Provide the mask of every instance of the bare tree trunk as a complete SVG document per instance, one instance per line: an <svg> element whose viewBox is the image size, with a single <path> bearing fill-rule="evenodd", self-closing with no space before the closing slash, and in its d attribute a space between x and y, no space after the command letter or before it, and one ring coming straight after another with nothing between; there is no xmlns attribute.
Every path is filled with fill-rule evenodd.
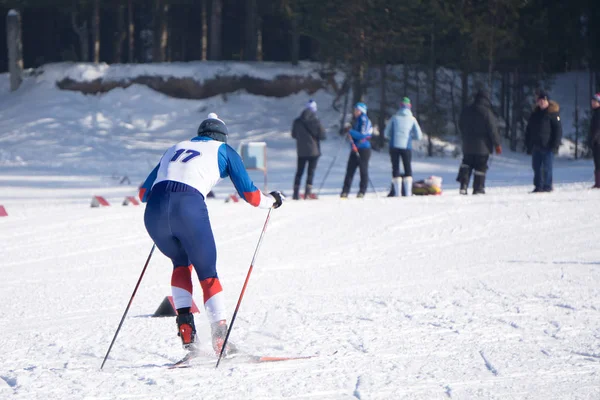
<svg viewBox="0 0 600 400"><path fill-rule="evenodd" d="M95 0L94 5L92 21L93 43L93 63L99 63L100 59L100 0Z"/></svg>
<svg viewBox="0 0 600 400"><path fill-rule="evenodd" d="M456 136L460 133L459 130L458 122L456 112L455 91L455 86L456 76L454 72L452 74L452 78L450 84L450 93L451 105L452 115L455 133Z"/></svg>
<svg viewBox="0 0 600 400"><path fill-rule="evenodd" d="M256 0L245 0L246 6L245 31L245 44L243 54L243 59L249 61L257 61L258 33L258 24L257 5Z"/></svg>
<svg viewBox="0 0 600 400"><path fill-rule="evenodd" d="M207 58L208 38L208 34L207 1L209 0L203 0L202 2L201 29L202 33L201 42L201 60L206 62Z"/></svg>
<svg viewBox="0 0 600 400"><path fill-rule="evenodd" d="M436 120L437 120L437 80L435 54L435 29L433 24L431 30L430 38L431 42L430 49L430 74L431 90L430 94L431 98L430 123L429 122L430 130L428 137L428 155L429 157L433 156L433 150L432 133L438 128Z"/></svg>
<svg viewBox="0 0 600 400"><path fill-rule="evenodd" d="M510 129L512 124L511 117L511 102L512 94L514 90L512 87L512 74L507 71L505 72L506 78L506 90L505 94L506 100L504 117L505 121L505 134L504 136L508 139L510 139Z"/></svg>
<svg viewBox="0 0 600 400"><path fill-rule="evenodd" d="M114 35L114 43L113 48L114 50L113 63L122 63L123 44L127 36L127 32L125 28L125 6L121 4L117 6L116 15L116 31Z"/></svg>
<svg viewBox="0 0 600 400"><path fill-rule="evenodd" d="M419 69L419 65L418 63L415 67L415 83L416 91L415 106L413 110L417 119L419 118L420 108L420 88Z"/></svg>
<svg viewBox="0 0 600 400"><path fill-rule="evenodd" d="M210 18L209 50L209 60L220 60L222 56L222 0L212 0Z"/></svg>
<svg viewBox="0 0 600 400"><path fill-rule="evenodd" d="M359 62L354 68L352 79L353 87L353 105L363 100L364 90L364 78L365 68L363 62Z"/></svg>
<svg viewBox="0 0 600 400"><path fill-rule="evenodd" d="M298 18L290 9L289 13L291 20L291 59L292 65L298 65L299 61L299 47L300 38L298 22Z"/></svg>
<svg viewBox="0 0 600 400"><path fill-rule="evenodd" d="M364 82L366 69L365 44L365 33L363 28L360 33L360 40L356 44L356 51L354 63L353 68L353 74L352 78L353 86L353 104L363 100L364 91L365 87Z"/></svg>
<svg viewBox="0 0 600 400"><path fill-rule="evenodd" d="M578 100L579 92L579 85L578 72L575 72L575 116L575 157L576 161L578 158L579 136L579 104Z"/></svg>
<svg viewBox="0 0 600 400"><path fill-rule="evenodd" d="M168 39L167 16L169 5L165 4L164 0L155 0L154 30L153 51L153 62L164 62L166 59L166 54Z"/></svg>
<svg viewBox="0 0 600 400"><path fill-rule="evenodd" d="M263 45L262 24L262 20L259 16L258 20L257 39L257 61L263 61Z"/></svg>
<svg viewBox="0 0 600 400"><path fill-rule="evenodd" d="M18 89L22 81L23 59L22 60L21 16L16 10L12 9L8 13L6 18L7 30L8 65L8 67L10 78L10 90L14 91Z"/></svg>
<svg viewBox="0 0 600 400"><path fill-rule="evenodd" d="M518 68L515 68L512 81L512 85L513 102L511 124L511 128L510 149L513 151L517 151L518 138L517 135L518 119L521 114L521 110L518 109L521 108L520 99L520 93L522 90L520 82L520 76Z"/></svg>
<svg viewBox="0 0 600 400"><path fill-rule="evenodd" d="M128 0L128 58L128 62L133 64L134 60L134 40L135 28L133 14L133 0Z"/></svg>
<svg viewBox="0 0 600 400"><path fill-rule="evenodd" d="M503 70L501 74L501 78L500 97L500 115L504 118L505 113L506 97L506 75Z"/></svg>
<svg viewBox="0 0 600 400"><path fill-rule="evenodd" d="M378 121L379 135L378 139L379 149L383 148L385 144L384 132L386 115L387 105L386 89L387 85L387 68L386 64L382 64L380 68L381 80L381 85L380 92L381 90L380 105L380 109Z"/></svg>
<svg viewBox="0 0 600 400"><path fill-rule="evenodd" d="M462 108L466 107L469 103L469 85L468 87L469 79L469 71L465 68L464 67L461 71L461 100Z"/></svg>
<svg viewBox="0 0 600 400"><path fill-rule="evenodd" d="M77 22L79 12L77 6L77 1L73 0L72 5L71 18L71 22L73 30L77 35L79 39L80 47L80 58L82 62L89 62L89 34L88 23L85 17L84 17L81 25L79 26Z"/></svg>
<svg viewBox="0 0 600 400"><path fill-rule="evenodd" d="M491 29L489 41L488 64L488 85L490 96L490 101L494 102L493 101L493 73L494 67L495 45L496 23L496 17L498 10L498 0L494 0L493 9L489 10L492 12L491 19Z"/></svg>
<svg viewBox="0 0 600 400"><path fill-rule="evenodd" d="M410 73L410 69L406 60L403 66L403 96L409 96L409 87Z"/></svg>

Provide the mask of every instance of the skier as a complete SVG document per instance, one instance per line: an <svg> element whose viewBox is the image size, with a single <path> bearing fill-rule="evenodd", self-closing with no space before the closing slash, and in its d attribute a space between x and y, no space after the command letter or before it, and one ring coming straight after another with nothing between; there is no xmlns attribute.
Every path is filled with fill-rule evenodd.
<svg viewBox="0 0 600 400"><path fill-rule="evenodd" d="M297 168L295 176L293 192L293 200L300 200L299 190L301 180L306 164L308 165L304 199L316 199L316 195L312 193L312 187L314 174L318 160L321 154L320 147L320 141L326 139L325 130L316 116L317 106L316 102L311 99L307 104L300 116L294 120L292 128L292 138L296 139L297 149Z"/></svg>
<svg viewBox="0 0 600 400"><path fill-rule="evenodd" d="M371 145L370 141L372 136L373 130L372 124L367 115L367 108L366 104L362 102L358 102L353 109L354 122L352 126L343 128L352 140L352 150L349 157L341 195L340 198L347 198L350 190L354 174L357 167L360 169L360 183L357 198L364 197L369 182L368 167L369 161L371 154Z"/></svg>
<svg viewBox="0 0 600 400"><path fill-rule="evenodd" d="M558 103L549 99L548 94L544 91L540 91L537 96L536 107L530 116L526 127L525 138L525 142L527 153L532 155L532 167L534 171L534 189L531 193L549 192L553 192L553 162L554 154L558 152L562 136L562 126L559 114L560 108Z"/></svg>
<svg viewBox="0 0 600 400"><path fill-rule="evenodd" d="M479 90L476 95L473 103L465 108L461 113L459 120L459 127L461 132L463 157L456 180L460 183L459 194L466 195L470 179L471 173L474 169L473 190L472 194L485 194L485 182L489 156L494 151L498 154L502 153L496 120L491 109L491 104L489 94L483 90Z"/></svg>
<svg viewBox="0 0 600 400"><path fill-rule="evenodd" d="M257 189L249 177L239 154L227 144L228 131L224 122L213 112L199 126L196 137L175 144L166 151L158 164L150 174L140 189L140 199L147 204L144 217L145 226L150 236L160 251L172 260L173 266L171 281L172 294L177 314L178 333L185 349L192 350L196 339L196 332L193 315L190 311L192 304L192 268L196 271L203 293L204 305L211 327L213 349L218 356L221 352L227 330L226 313L222 289L216 269L216 247L205 201L205 197L220 180L229 176L241 198L253 206L267 209L280 207L285 197L278 191L273 191L267 196ZM228 344L224 354L235 351L235 347Z"/></svg>
<svg viewBox="0 0 600 400"><path fill-rule="evenodd" d="M412 194L412 170L411 166L412 150L412 140L421 140L423 135L418 122L411 112L411 102L408 97L404 97L399 110L390 120L386 126L384 131L384 135L389 141L389 149L392 166L392 184L389 197L399 196L401 192L408 197ZM404 175L400 175L399 164L401 157L404 169ZM404 183L403 187L400 183Z"/></svg>
<svg viewBox="0 0 600 400"><path fill-rule="evenodd" d="M595 183L592 188L600 189L600 93L596 93L591 100L592 114L588 139L588 145L591 147L593 156L595 169L594 173L595 179Z"/></svg>

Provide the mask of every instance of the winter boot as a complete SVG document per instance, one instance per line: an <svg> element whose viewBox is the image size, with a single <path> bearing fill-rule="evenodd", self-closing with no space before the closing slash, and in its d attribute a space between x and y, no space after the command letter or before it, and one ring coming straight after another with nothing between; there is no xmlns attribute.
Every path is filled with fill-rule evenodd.
<svg viewBox="0 0 600 400"><path fill-rule="evenodd" d="M467 191L470 179L471 172L471 168L470 166L465 164L461 164L456 180L460 183L460 188L459 193L462 195L468 195Z"/></svg>
<svg viewBox="0 0 600 400"><path fill-rule="evenodd" d="M349 198L348 197L348 193L347 192L343 192L340 194L340 198L345 199Z"/></svg>
<svg viewBox="0 0 600 400"><path fill-rule="evenodd" d="M481 194L485 194L485 183L486 173L484 172L478 171L476 170L474 174L473 189L473 193L474 195Z"/></svg>
<svg viewBox="0 0 600 400"><path fill-rule="evenodd" d="M221 353L225 339L227 334L228 328L226 320L222 320L211 324L212 345L216 355L219 356ZM233 354L237 352L237 348L229 339L226 348L223 354L225 356Z"/></svg>
<svg viewBox="0 0 600 400"><path fill-rule="evenodd" d="M412 188L413 180L412 176L405 176L402 180L402 196L412 196Z"/></svg>
<svg viewBox="0 0 600 400"><path fill-rule="evenodd" d="M176 322L178 327L178 336L180 336L182 341L183 348L187 350L191 350L195 341L196 333L193 314L188 312L179 314L176 318Z"/></svg>
<svg viewBox="0 0 600 400"><path fill-rule="evenodd" d="M600 189L600 170L596 170L595 172L594 170L595 180L595 184L592 188Z"/></svg>
<svg viewBox="0 0 600 400"><path fill-rule="evenodd" d="M304 197L305 200L311 200L317 199L317 198L316 194L312 193L312 185L307 184L305 188L305 192Z"/></svg>
<svg viewBox="0 0 600 400"><path fill-rule="evenodd" d="M365 194L366 193L360 192L357 194L357 198L364 198Z"/></svg>
<svg viewBox="0 0 600 400"><path fill-rule="evenodd" d="M298 200L300 199L299 194L299 185L294 185L293 191L293 195L292 199L294 200Z"/></svg>
<svg viewBox="0 0 600 400"><path fill-rule="evenodd" d="M392 178L392 182L390 186L390 191L387 196L388 197L394 197L396 196L396 192L394 182L395 177L393 180Z"/></svg>
<svg viewBox="0 0 600 400"><path fill-rule="evenodd" d="M393 190L394 194L394 197L397 197L401 195L402 187L402 177L394 177L392 181Z"/></svg>

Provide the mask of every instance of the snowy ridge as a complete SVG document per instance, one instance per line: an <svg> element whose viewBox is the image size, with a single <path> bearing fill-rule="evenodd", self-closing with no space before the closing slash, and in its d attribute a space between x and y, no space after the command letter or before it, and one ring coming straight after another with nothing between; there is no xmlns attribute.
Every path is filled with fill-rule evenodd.
<svg viewBox="0 0 600 400"><path fill-rule="evenodd" d="M231 76L247 76L269 80L279 75L300 76L319 78L318 71L321 67L320 63L302 62L296 67L288 63L266 62L236 62L200 61L198 62L185 62L138 64L74 63L64 63L46 64L40 69L44 72L39 79L55 82L68 78L77 81L92 81L98 79L105 81L127 80L139 76L157 76L179 78L192 78L200 83L207 79L215 78L222 75Z"/></svg>

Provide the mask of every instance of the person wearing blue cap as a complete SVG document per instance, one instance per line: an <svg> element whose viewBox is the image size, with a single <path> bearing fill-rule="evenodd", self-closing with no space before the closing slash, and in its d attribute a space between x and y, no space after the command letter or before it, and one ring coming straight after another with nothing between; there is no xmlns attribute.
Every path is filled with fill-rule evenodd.
<svg viewBox="0 0 600 400"><path fill-rule="evenodd" d="M357 197L361 199L365 195L369 181L368 168L369 161L371 154L371 145L370 141L373 133L373 129L372 124L367 115L367 105L361 101L355 104L353 113L354 119L353 124L345 129L351 140L351 146L352 150L349 156L342 192L340 198L347 198L350 190L354 174L358 167L360 170L360 178L359 191Z"/></svg>

